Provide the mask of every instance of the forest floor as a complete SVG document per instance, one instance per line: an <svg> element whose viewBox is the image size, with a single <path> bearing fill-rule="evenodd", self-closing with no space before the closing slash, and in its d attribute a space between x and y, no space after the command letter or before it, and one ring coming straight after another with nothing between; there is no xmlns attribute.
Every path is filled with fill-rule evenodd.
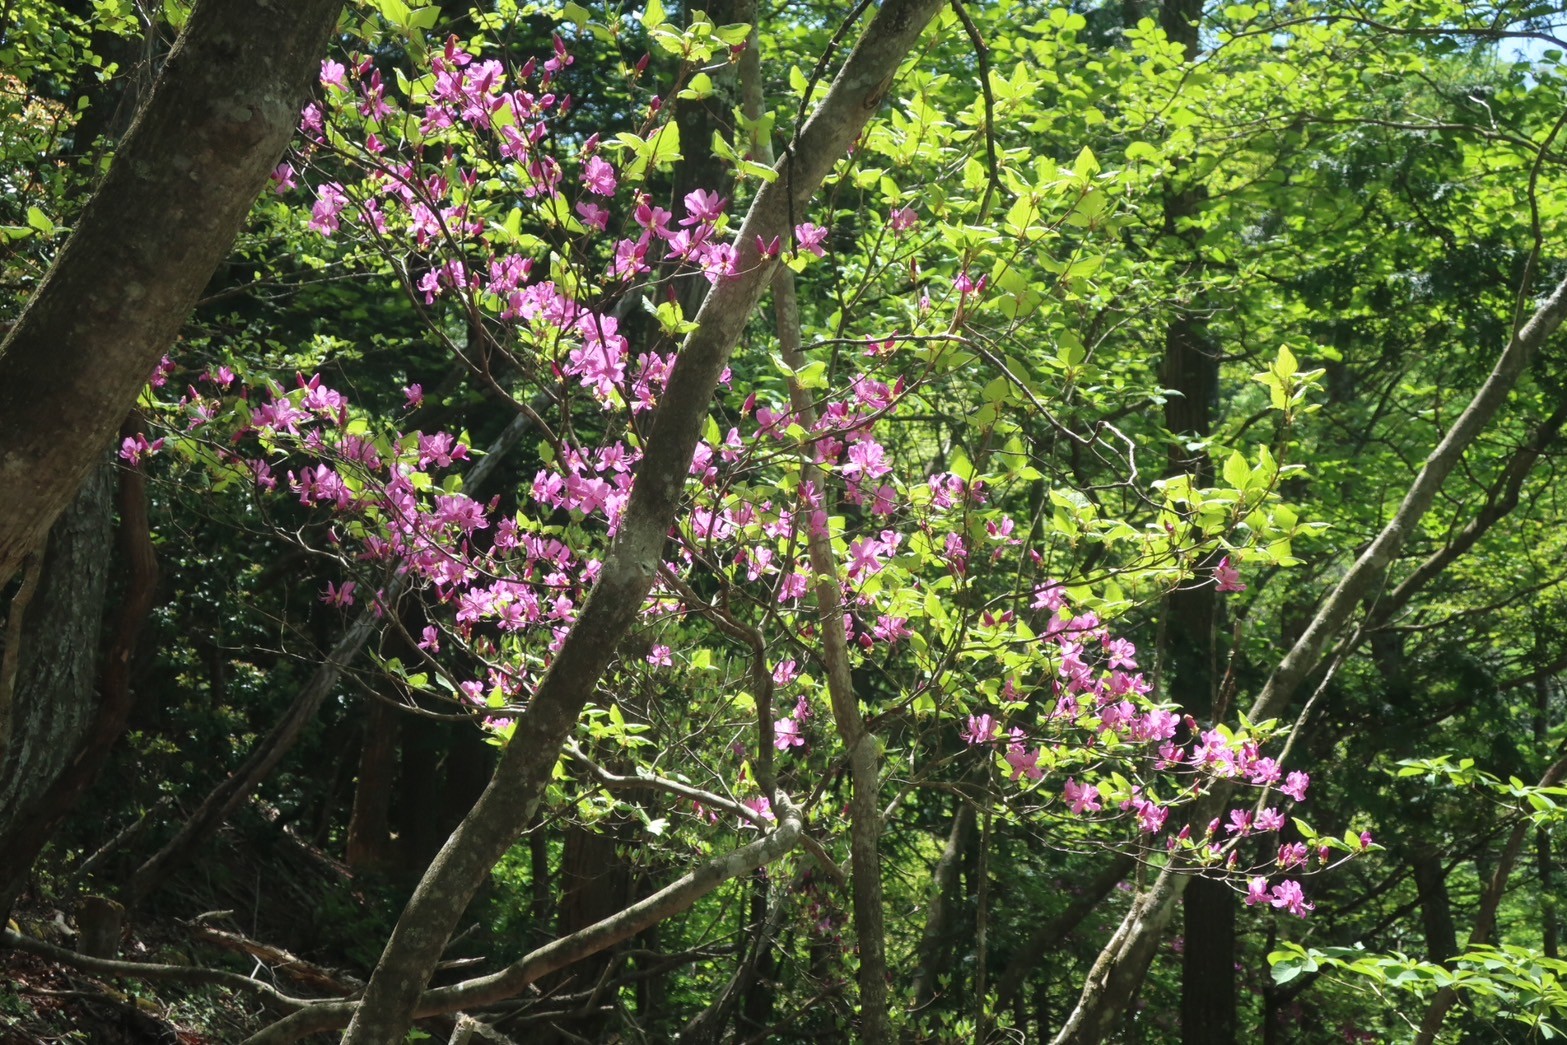
<svg viewBox="0 0 1567 1045"><path fill-rule="evenodd" d="M215 847L166 886L157 897L119 936L118 960L221 968L262 979L291 996L341 996L363 985L344 969L362 965L364 956L343 953L341 940L363 938L379 941L377 903L338 861L286 831L282 841L230 828L223 831ZM0 949L0 1045L222 1045L242 1041L283 1014L244 992L212 984L146 983L135 979L87 973L62 961L18 950ZM79 896L46 880L37 882L14 913L10 930L70 952L78 948Z"/></svg>

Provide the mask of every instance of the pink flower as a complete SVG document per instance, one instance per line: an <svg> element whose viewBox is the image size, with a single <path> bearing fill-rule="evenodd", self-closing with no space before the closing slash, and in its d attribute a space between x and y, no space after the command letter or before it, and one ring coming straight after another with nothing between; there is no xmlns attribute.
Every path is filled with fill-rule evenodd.
<svg viewBox="0 0 1567 1045"><path fill-rule="evenodd" d="M1270 807L1257 814L1254 824L1256 830L1264 832L1273 832L1281 830L1285 824L1285 817L1275 809Z"/></svg>
<svg viewBox="0 0 1567 1045"><path fill-rule="evenodd" d="M306 105L301 113L300 130L308 139L319 140L324 132L323 116L322 111L316 103L312 102Z"/></svg>
<svg viewBox="0 0 1567 1045"><path fill-rule="evenodd" d="M1308 858L1308 850L1304 843L1297 842L1284 845L1280 847L1277 858L1277 864L1281 869L1286 870L1305 865Z"/></svg>
<svg viewBox="0 0 1567 1045"><path fill-rule="evenodd" d="M975 715L969 716L966 729L960 734L963 740L970 744L977 744L986 743L997 735L998 729L994 718L989 714Z"/></svg>
<svg viewBox="0 0 1567 1045"><path fill-rule="evenodd" d="M1238 569L1230 564L1230 559L1226 555L1214 568L1214 578L1216 582L1216 591L1221 592L1242 592L1247 590L1247 586L1241 583Z"/></svg>
<svg viewBox="0 0 1567 1045"><path fill-rule="evenodd" d="M1063 790L1063 798L1069 805L1073 813L1081 815L1086 812L1096 812L1101 810L1100 796L1096 787L1077 784L1076 779L1069 778Z"/></svg>
<svg viewBox="0 0 1567 1045"><path fill-rule="evenodd" d="M703 189L696 189L684 197L687 216L680 221L679 225L688 226L713 223L721 216L728 201L716 194Z"/></svg>
<svg viewBox="0 0 1567 1045"><path fill-rule="evenodd" d="M407 409L416 409L423 405L423 391L421 385L417 383L413 383L403 389Z"/></svg>
<svg viewBox="0 0 1567 1045"><path fill-rule="evenodd" d="M1168 809L1160 806L1154 802L1143 799L1139 799L1132 804L1138 816L1140 829L1147 833L1156 834L1162 829L1168 817Z"/></svg>
<svg viewBox="0 0 1567 1045"><path fill-rule="evenodd" d="M656 667L669 667L673 665L671 648L666 645L654 645L646 657L648 663Z"/></svg>
<svg viewBox="0 0 1567 1045"><path fill-rule="evenodd" d="M164 439L160 438L150 443L146 439L144 435L138 433L135 437L128 437L123 440L119 454L120 458L132 466L136 466L159 451L164 444Z"/></svg>
<svg viewBox="0 0 1567 1045"><path fill-rule="evenodd" d="M1286 879L1272 889L1271 905L1277 909L1286 909L1291 913L1303 918L1314 909L1314 905L1305 901L1301 885L1297 881Z"/></svg>
<svg viewBox="0 0 1567 1045"><path fill-rule="evenodd" d="M988 276L982 275L976 280L969 275L968 271L964 270L954 281L954 287L960 294L965 295L972 293L982 293L988 284Z"/></svg>
<svg viewBox="0 0 1567 1045"><path fill-rule="evenodd" d="M889 226L894 233L901 233L913 227L917 221L917 216L911 208L895 208L889 213L888 220Z"/></svg>
<svg viewBox="0 0 1567 1045"><path fill-rule="evenodd" d="M774 745L777 750L784 751L792 747L798 747L804 745L804 738L800 735L799 724L792 718L787 717L777 720L774 724Z"/></svg>
<svg viewBox="0 0 1567 1045"><path fill-rule="evenodd" d="M1254 906L1260 903L1268 902L1269 898L1267 880L1262 877L1254 877L1248 881L1248 890L1245 902L1247 906Z"/></svg>
<svg viewBox="0 0 1567 1045"><path fill-rule="evenodd" d="M615 193L617 184L616 173L612 165L600 157L592 156L584 166L581 176L585 188L592 193L603 196L610 196Z"/></svg>
<svg viewBox="0 0 1567 1045"><path fill-rule="evenodd" d="M1043 778L1043 770L1037 765L1040 754L1038 749L1029 750L1019 743L1010 744L1005 757L1012 769L1012 779L1016 780L1023 776L1032 781Z"/></svg>
<svg viewBox="0 0 1567 1045"><path fill-rule="evenodd" d="M297 187L297 183L294 179L296 173L294 167L289 162L281 162L273 171L270 176L275 192L280 194Z"/></svg>
<svg viewBox="0 0 1567 1045"><path fill-rule="evenodd" d="M346 70L343 64L329 59L325 59L321 62L320 71L320 81L323 86L346 90L345 75Z"/></svg>
<svg viewBox="0 0 1567 1045"><path fill-rule="evenodd" d="M333 181L321 186L318 190L318 198L312 209L312 218L308 225L311 230L329 238L339 227L339 215L349 201L341 186Z"/></svg>
<svg viewBox="0 0 1567 1045"><path fill-rule="evenodd" d="M876 640L892 644L912 634L907 626L908 622L906 618L882 615L878 619L872 630Z"/></svg>
<svg viewBox="0 0 1567 1045"><path fill-rule="evenodd" d="M827 238L829 230L819 227L812 223L807 222L796 226L794 232L796 241L800 249L808 251L818 257L825 257L825 251L822 245Z"/></svg>
<svg viewBox="0 0 1567 1045"><path fill-rule="evenodd" d="M1309 775L1303 772L1289 772L1284 784L1280 785L1279 790L1292 798L1297 802L1304 801L1309 783Z"/></svg>
<svg viewBox="0 0 1567 1045"><path fill-rule="evenodd" d="M354 581L345 581L341 587L337 587L333 583L329 582L324 593L321 597L321 601L331 606L344 607L353 605L355 600L352 593L356 585Z"/></svg>
<svg viewBox="0 0 1567 1045"><path fill-rule="evenodd" d="M588 201L580 201L575 206L575 210L582 219L586 226L596 231L602 231L606 229L610 216L608 210Z"/></svg>
<svg viewBox="0 0 1567 1045"><path fill-rule="evenodd" d="M741 803L747 808L753 811L760 819L770 822L776 822L776 815L772 812L769 799L764 796L758 796ZM744 820L740 826L748 828L755 828L755 824Z"/></svg>

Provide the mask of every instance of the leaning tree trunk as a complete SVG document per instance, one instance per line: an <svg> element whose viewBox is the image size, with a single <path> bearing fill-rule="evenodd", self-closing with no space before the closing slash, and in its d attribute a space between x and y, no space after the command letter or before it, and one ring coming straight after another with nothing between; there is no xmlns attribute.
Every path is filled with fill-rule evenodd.
<svg viewBox="0 0 1567 1045"><path fill-rule="evenodd" d="M8 583L80 487L227 251L295 128L298 112L341 7L341 0L199 0L102 182L42 283L0 348L0 517L0 587Z"/></svg>
<svg viewBox="0 0 1567 1045"><path fill-rule="evenodd" d="M437 857L407 905L377 965L344 1039L347 1045L368 1045L400 1040L455 925L492 866L512 846L537 809L562 746L642 606L660 566L666 537L679 509L692 456L716 385L778 262L760 257L756 244L784 234L793 214L801 213L838 157L849 147L890 88L899 65L944 0L886 0L800 134L789 176L761 187L736 238L738 276L713 288L696 318L697 326L682 345L651 428L619 531L609 549L592 595L531 699L486 791Z"/></svg>

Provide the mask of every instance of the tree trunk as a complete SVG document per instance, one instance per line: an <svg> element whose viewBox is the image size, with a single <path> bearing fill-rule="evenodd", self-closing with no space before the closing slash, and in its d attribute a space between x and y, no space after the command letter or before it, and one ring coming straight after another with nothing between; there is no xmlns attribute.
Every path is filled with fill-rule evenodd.
<svg viewBox="0 0 1567 1045"><path fill-rule="evenodd" d="M346 863L355 871L385 872L395 861L390 825L391 799L396 770L398 723L395 710L379 700L370 700L365 707L364 732L346 845Z"/></svg>
<svg viewBox="0 0 1567 1045"><path fill-rule="evenodd" d="M1445 874L1439 854L1433 851L1421 851L1409 860L1420 906L1428 959L1434 962L1445 962L1457 953L1456 931L1449 901Z"/></svg>
<svg viewBox="0 0 1567 1045"><path fill-rule="evenodd" d="M933 869L924 930L918 950L912 988L916 1006L923 1007L933 1000L938 979L950 965L953 940L952 910L956 897L956 885L961 863L961 856L974 832L976 817L974 807L960 798L947 842Z"/></svg>
<svg viewBox="0 0 1567 1045"><path fill-rule="evenodd" d="M104 551L111 546L115 466L105 460L92 474L51 531L32 594L13 600L3 659L15 667L0 674L0 706L6 710L0 731L0 913L8 913L23 888L27 873L43 843L21 845L23 835L33 835L51 787L65 772L88 733L98 708L98 662L111 559ZM10 676L9 693L4 676Z"/></svg>
<svg viewBox="0 0 1567 1045"><path fill-rule="evenodd" d="M342 0L198 0L150 95L95 193L43 282L0 347L0 535L0 588L7 584L76 493L227 251L297 125L298 112L338 14Z"/></svg>

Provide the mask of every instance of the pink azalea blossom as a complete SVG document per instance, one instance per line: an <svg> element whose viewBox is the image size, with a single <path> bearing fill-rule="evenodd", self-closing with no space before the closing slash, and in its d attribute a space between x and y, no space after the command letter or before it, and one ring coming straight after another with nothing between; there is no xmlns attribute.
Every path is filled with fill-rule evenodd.
<svg viewBox="0 0 1567 1045"><path fill-rule="evenodd" d="M998 725L991 714L969 715L967 726L960 735L964 741L970 744L976 744L987 743L998 734Z"/></svg>
<svg viewBox="0 0 1567 1045"><path fill-rule="evenodd" d="M824 257L826 252L822 245L826 240L830 231L809 222L796 225L794 232L795 238L799 248L809 252L818 257Z"/></svg>
<svg viewBox="0 0 1567 1045"><path fill-rule="evenodd" d="M1300 883L1293 880L1287 879L1272 888L1271 905L1277 909L1286 909L1291 913L1303 918L1314 909L1314 905L1306 901Z"/></svg>
<svg viewBox="0 0 1567 1045"><path fill-rule="evenodd" d="M1304 801L1309 783L1309 775L1303 772L1296 771L1288 774L1284 784L1280 785L1279 790L1299 802Z"/></svg>
<svg viewBox="0 0 1567 1045"><path fill-rule="evenodd" d="M1086 812L1097 812L1101 810L1101 799L1096 786L1080 785L1070 777L1063 788L1063 796L1074 814L1082 814Z"/></svg>
<svg viewBox="0 0 1567 1045"><path fill-rule="evenodd" d="M792 747L798 747L804 745L804 739L800 734L799 724L792 718L787 717L777 720L774 724L774 745L777 750L784 751Z"/></svg>
<svg viewBox="0 0 1567 1045"><path fill-rule="evenodd" d="M616 173L612 165L601 157L592 156L584 166L581 175L584 186L592 193L603 196L610 196L615 193L617 184Z"/></svg>
<svg viewBox="0 0 1567 1045"><path fill-rule="evenodd" d="M1247 586L1240 582L1240 575L1238 569L1231 565L1229 557L1225 556L1214 568L1214 578L1216 582L1216 591L1221 592L1242 592L1247 590Z"/></svg>

